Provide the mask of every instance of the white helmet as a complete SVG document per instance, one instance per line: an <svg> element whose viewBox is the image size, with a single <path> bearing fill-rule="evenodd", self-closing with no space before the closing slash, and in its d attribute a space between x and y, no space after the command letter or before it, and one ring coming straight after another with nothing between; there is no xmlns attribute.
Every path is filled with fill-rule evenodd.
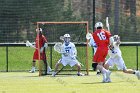
<svg viewBox="0 0 140 93"><path fill-rule="evenodd" d="M41 33L42 32L42 28L39 28L35 30L38 31L38 29Z"/></svg>
<svg viewBox="0 0 140 93"><path fill-rule="evenodd" d="M42 32L42 28L39 28L39 31Z"/></svg>
<svg viewBox="0 0 140 93"><path fill-rule="evenodd" d="M115 42L116 41L117 41L121 38L117 35L114 35L113 37Z"/></svg>
<svg viewBox="0 0 140 93"><path fill-rule="evenodd" d="M103 23L101 22L97 22L95 25L96 30L98 27L102 27L103 29Z"/></svg>
<svg viewBox="0 0 140 93"><path fill-rule="evenodd" d="M65 44L69 44L70 40L70 35L69 34L65 34L64 36L64 40Z"/></svg>
<svg viewBox="0 0 140 93"><path fill-rule="evenodd" d="M65 34L64 37L65 39L65 37L69 37L70 39L70 35L69 34Z"/></svg>

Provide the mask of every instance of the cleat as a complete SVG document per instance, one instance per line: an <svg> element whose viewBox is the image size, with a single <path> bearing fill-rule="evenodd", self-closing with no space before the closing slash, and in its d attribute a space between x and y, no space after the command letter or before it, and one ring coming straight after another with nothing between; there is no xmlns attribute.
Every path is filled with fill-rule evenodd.
<svg viewBox="0 0 140 93"><path fill-rule="evenodd" d="M35 73L35 67L31 67L33 68L28 72L32 73Z"/></svg>
<svg viewBox="0 0 140 93"><path fill-rule="evenodd" d="M84 76L86 74L78 73L76 74L79 76Z"/></svg>
<svg viewBox="0 0 140 93"><path fill-rule="evenodd" d="M52 72L52 77L55 77L56 73L57 72Z"/></svg>
<svg viewBox="0 0 140 93"><path fill-rule="evenodd" d="M36 72L32 70L28 71L31 73L35 73Z"/></svg>
<svg viewBox="0 0 140 93"><path fill-rule="evenodd" d="M135 74L137 77L139 81L140 79L140 71L136 71Z"/></svg>

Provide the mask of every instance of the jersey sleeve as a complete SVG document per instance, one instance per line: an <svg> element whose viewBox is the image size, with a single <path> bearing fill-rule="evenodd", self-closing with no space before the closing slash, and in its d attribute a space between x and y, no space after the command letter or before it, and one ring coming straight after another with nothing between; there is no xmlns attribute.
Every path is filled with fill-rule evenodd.
<svg viewBox="0 0 140 93"><path fill-rule="evenodd" d="M45 36L43 35L42 34L43 40L46 44L48 42Z"/></svg>
<svg viewBox="0 0 140 93"><path fill-rule="evenodd" d="M111 37L111 33L108 31L104 31L106 32L106 35L109 39Z"/></svg>
<svg viewBox="0 0 140 93"><path fill-rule="evenodd" d="M72 57L76 57L77 55L77 50L75 46L75 44L71 43L72 45L72 51L71 55Z"/></svg>

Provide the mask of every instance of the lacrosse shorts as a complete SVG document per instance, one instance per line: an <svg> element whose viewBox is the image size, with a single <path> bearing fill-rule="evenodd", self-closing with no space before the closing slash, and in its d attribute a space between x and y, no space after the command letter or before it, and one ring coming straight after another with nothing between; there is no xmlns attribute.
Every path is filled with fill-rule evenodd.
<svg viewBox="0 0 140 93"><path fill-rule="evenodd" d="M122 57L116 56L118 57L111 58L111 57L107 60L105 64L108 64L109 66L109 67L113 68L115 64L118 70L126 70L127 68Z"/></svg>
<svg viewBox="0 0 140 93"><path fill-rule="evenodd" d="M98 47L94 56L93 57L93 62L99 63L100 62L105 62L105 59L108 53L108 48L100 47Z"/></svg>
<svg viewBox="0 0 140 93"><path fill-rule="evenodd" d="M63 66L70 65L72 67L77 64L79 63L77 59L65 58L61 58L58 62L58 63L62 63Z"/></svg>
<svg viewBox="0 0 140 93"><path fill-rule="evenodd" d="M33 57L34 60L39 60L39 55L38 50L35 50ZM41 53L40 54L40 60L46 60L46 56L45 52Z"/></svg>

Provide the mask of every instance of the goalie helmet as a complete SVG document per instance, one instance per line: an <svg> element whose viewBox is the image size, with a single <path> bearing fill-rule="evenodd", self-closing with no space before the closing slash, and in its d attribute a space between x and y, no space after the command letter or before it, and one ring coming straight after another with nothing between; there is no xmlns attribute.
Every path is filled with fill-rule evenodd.
<svg viewBox="0 0 140 93"><path fill-rule="evenodd" d="M101 22L97 22L95 25L96 30L98 28L103 28L103 23Z"/></svg>
<svg viewBox="0 0 140 93"><path fill-rule="evenodd" d="M70 38L70 35L69 34L65 34L64 37L65 38L66 37Z"/></svg>
<svg viewBox="0 0 140 93"><path fill-rule="evenodd" d="M69 44L70 40L70 35L69 34L65 34L64 37L64 42L67 44Z"/></svg>

